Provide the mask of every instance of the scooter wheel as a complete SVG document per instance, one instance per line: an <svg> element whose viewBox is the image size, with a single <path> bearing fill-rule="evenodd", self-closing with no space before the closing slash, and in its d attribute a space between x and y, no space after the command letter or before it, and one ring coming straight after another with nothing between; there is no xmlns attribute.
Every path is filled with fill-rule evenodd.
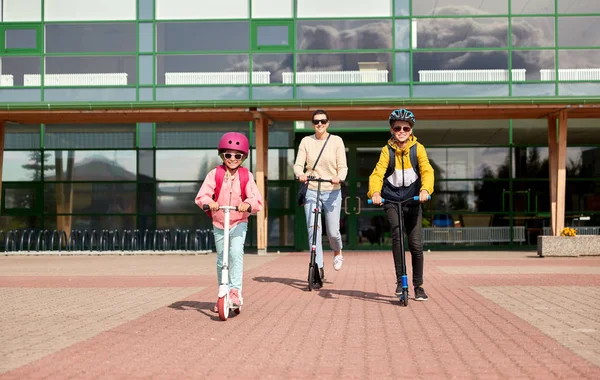
<svg viewBox="0 0 600 380"><path fill-rule="evenodd" d="M226 321L228 317L230 304L229 306L229 303L228 296L223 296L225 297L221 297L218 299L218 303L219 317L221 321Z"/></svg>
<svg viewBox="0 0 600 380"><path fill-rule="evenodd" d="M309 268L308 281L308 287L309 291L312 291L314 286L315 272L315 270L314 266L310 266Z"/></svg>
<svg viewBox="0 0 600 380"><path fill-rule="evenodd" d="M234 308L234 312L237 316L238 315L241 313L241 306L239 307L235 309Z"/></svg>
<svg viewBox="0 0 600 380"><path fill-rule="evenodd" d="M407 306L408 304L408 291L407 289L403 289L402 294L402 301L404 306Z"/></svg>

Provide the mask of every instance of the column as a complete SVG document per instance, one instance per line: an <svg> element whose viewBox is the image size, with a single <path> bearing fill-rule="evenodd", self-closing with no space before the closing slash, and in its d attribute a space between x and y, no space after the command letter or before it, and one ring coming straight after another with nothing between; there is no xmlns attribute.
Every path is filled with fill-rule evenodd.
<svg viewBox="0 0 600 380"><path fill-rule="evenodd" d="M256 172L255 177L258 188L264 199L264 208L257 215L257 246L258 254L266 254L267 250L268 232L268 201L267 197L268 149L268 135L269 119L260 113L254 113L254 124L256 147Z"/></svg>

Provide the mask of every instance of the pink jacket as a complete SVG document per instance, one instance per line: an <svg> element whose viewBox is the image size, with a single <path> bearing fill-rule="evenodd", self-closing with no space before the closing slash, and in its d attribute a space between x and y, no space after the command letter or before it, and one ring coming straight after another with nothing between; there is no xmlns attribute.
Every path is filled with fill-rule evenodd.
<svg viewBox="0 0 600 380"><path fill-rule="evenodd" d="M216 200L219 205L227 205L236 206L242 203L240 186L239 181L239 175L236 173L231 179L225 178L222 185L218 199ZM216 184L215 177L216 173L216 169L212 169L207 175L195 199L195 203L201 208L206 204L213 202L212 196L214 195ZM263 209L263 200L256 183L251 172L249 172L249 179L246 188L246 199L243 201L250 205L252 213L256 213ZM235 211L230 211L230 228L242 222L247 222L249 213L243 213ZM213 225L220 229L224 229L224 213L221 209L212 213Z"/></svg>

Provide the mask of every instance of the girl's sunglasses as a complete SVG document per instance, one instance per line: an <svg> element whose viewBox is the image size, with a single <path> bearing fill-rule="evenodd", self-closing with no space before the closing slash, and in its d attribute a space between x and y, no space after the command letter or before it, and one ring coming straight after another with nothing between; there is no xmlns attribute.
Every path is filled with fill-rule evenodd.
<svg viewBox="0 0 600 380"><path fill-rule="evenodd" d="M411 132L412 128L413 127L407 126L402 126L404 127L397 126L395 127L393 127L394 132L398 132L403 131L409 133L407 132Z"/></svg>
<svg viewBox="0 0 600 380"><path fill-rule="evenodd" d="M223 156L227 159L231 159L233 157L237 160L241 160L243 156L243 154L235 153L237 154L228 153L224 153Z"/></svg>

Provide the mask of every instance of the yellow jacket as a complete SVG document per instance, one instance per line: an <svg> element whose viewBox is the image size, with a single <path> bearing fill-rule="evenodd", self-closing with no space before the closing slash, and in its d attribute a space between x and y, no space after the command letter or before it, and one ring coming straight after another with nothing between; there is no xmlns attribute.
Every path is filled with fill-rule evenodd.
<svg viewBox="0 0 600 380"><path fill-rule="evenodd" d="M424 146L417 142L416 136L411 135L405 148L400 150L395 140L392 137L388 142L396 152L395 157L395 172L386 179L396 186L408 186L417 180L416 174L412 168L409 155L409 151L412 146L416 144L417 158L420 172L421 186L420 190L425 190L432 195L434 188L434 171L430 163ZM367 195L370 199L373 194L382 190L384 178L389 162L389 150L387 145L382 148L379 159L372 173L369 178L369 187Z"/></svg>

